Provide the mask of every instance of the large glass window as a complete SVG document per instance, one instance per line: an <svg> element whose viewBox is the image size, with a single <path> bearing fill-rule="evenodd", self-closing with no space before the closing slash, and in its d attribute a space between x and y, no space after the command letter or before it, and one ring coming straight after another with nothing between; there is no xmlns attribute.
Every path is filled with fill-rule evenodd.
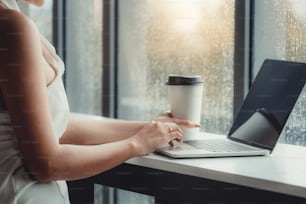
<svg viewBox="0 0 306 204"><path fill-rule="evenodd" d="M61 23L66 25L58 30L62 38L65 39L64 44L64 49L61 57L65 57L66 70L65 75L65 86L71 111L94 114L101 114L102 110L102 30L102 7L103 1L99 0L88 1L76 0L67 0L65 1L56 1L58 5L68 5L64 11L66 16L57 16L61 22ZM42 35L52 42L53 36L53 4L56 2L52 0L45 0L45 5L42 7L36 7L28 4L24 1L19 1L19 5L24 13L34 20Z"/></svg>
<svg viewBox="0 0 306 204"><path fill-rule="evenodd" d="M295 61L306 62L306 13L304 12L306 9L306 0L263 0L259 1L255 1L255 16L254 39L254 62L253 66L255 75L264 59L267 58L281 59ZM289 119L281 137L281 141L286 143L306 146L306 91L303 91Z"/></svg>
<svg viewBox="0 0 306 204"><path fill-rule="evenodd" d="M118 117L125 119L142 119L147 120L169 109L165 83L169 74L186 74L201 75L205 82L204 86L202 110L202 130L210 132L227 133L232 122L233 116L233 96L234 50L235 0L140 0L118 0L119 5L118 18L118 30L119 34L118 43Z"/></svg>
<svg viewBox="0 0 306 204"><path fill-rule="evenodd" d="M66 67L66 71L65 82L68 99L71 111L93 114L101 114L102 104L102 31L103 33L102 24L102 13L103 1L99 0L86 1L82 0L66 0L66 16L65 20L66 24L66 37L65 35L66 43L65 57Z"/></svg>

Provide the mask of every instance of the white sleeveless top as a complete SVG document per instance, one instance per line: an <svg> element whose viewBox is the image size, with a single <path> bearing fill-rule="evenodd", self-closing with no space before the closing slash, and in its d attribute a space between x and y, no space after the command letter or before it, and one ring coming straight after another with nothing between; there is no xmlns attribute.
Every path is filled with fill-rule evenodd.
<svg viewBox="0 0 306 204"><path fill-rule="evenodd" d="M67 186L65 181L60 181L44 183L39 183L30 176L25 169L17 143L16 137L11 123L9 115L5 107L0 103L0 204L70 204L69 200ZM41 42L47 47L49 51L54 57L50 63L50 64L56 71L56 79L47 87L48 91L48 97L49 107L52 118L52 123L55 134L58 140L64 132L66 128L68 120L69 110L66 95L61 78L64 71L64 64L56 54L54 48L46 39L42 37ZM11 9L19 10L16 0L0 0L1 3ZM4 100L0 92L0 102Z"/></svg>

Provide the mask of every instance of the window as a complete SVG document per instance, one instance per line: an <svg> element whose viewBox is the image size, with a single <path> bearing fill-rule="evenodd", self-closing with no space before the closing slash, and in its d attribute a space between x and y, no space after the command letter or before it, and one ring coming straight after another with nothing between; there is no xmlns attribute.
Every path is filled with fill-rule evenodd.
<svg viewBox="0 0 306 204"><path fill-rule="evenodd" d="M234 70L237 65L235 57L237 50L237 20L237 0L142 0L106 0L102 1L96 0L88 2L67 0L69 6L66 10L66 87L71 109L78 112L101 114L105 99L117 98L110 103L116 104L115 111L118 118L126 119L147 120L168 109L167 89L164 85L168 74L197 74L202 76L205 81L203 96L202 113L202 131L226 134L233 120L236 96L235 87L237 70ZM251 41L252 47L246 47L245 51L252 49L251 64L253 70L250 74L254 77L265 58L285 59L305 62L306 40L305 42L306 16L303 12L306 6L305 0L263 0L261 1L244 1L253 3L254 26L251 32L252 39L245 39ZM306 145L306 127L304 101L305 93L303 93L289 120L280 141L292 144ZM102 40L105 36L102 3L111 2L110 10L116 10L114 15L109 20L113 30L106 34L116 39L110 42L109 54L116 56L107 65L113 73L112 78L106 77L102 58L103 50ZM113 83L113 93L102 93L102 81L103 75ZM244 19L252 18L249 13L245 13ZM29 8L30 13L36 13L35 9ZM249 68L248 64L244 64L245 70ZM51 12L42 12L49 16ZM108 94L114 95L104 97Z"/></svg>
<svg viewBox="0 0 306 204"><path fill-rule="evenodd" d="M65 28L56 28L59 33L55 33L57 40L63 41L61 45L57 48L58 53L65 61L66 66L65 79L65 86L71 111L94 114L102 114L102 108L102 57L102 1L100 0L89 1L73 0L60 1L58 0L45 0L45 5L40 8L30 5L23 1L18 2L23 12L33 19L38 27L43 36L47 38L51 42L53 42L53 27L54 19L53 20L54 5L55 5L63 11L57 11L58 16L54 16L59 21L56 23L64 24ZM56 46L60 42L54 42ZM70 5L66 7L63 5Z"/></svg>
<svg viewBox="0 0 306 204"><path fill-rule="evenodd" d="M209 132L222 133L227 133L233 120L234 70L234 44L235 22L235 0L142 0L118 0L118 101L118 118L147 120L169 109L165 84L168 74L190 74L201 75L205 82L203 95L202 114L202 129Z"/></svg>
<svg viewBox="0 0 306 204"><path fill-rule="evenodd" d="M255 16L254 37L254 52L253 59L254 75L255 75L264 59L269 58L282 59L294 61L306 62L306 17L305 13L306 5L306 0L263 0L261 1L255 1L255 8L254 12ZM306 146L306 110L305 105L306 91L303 91L289 119L281 137L281 141L286 143Z"/></svg>
<svg viewBox="0 0 306 204"><path fill-rule="evenodd" d="M118 7L117 16L113 20L117 20L117 47L114 51L117 56L117 117L125 119L147 120L168 109L167 89L164 85L168 74L176 73L181 74L200 74L205 80L203 96L202 127L204 131L226 134L233 120L235 72L235 34L235 25L236 1L208 0L117 0ZM103 20L103 2L99 0L89 1L77 1L67 0L66 17L66 74L65 82L70 105L72 111L96 114L101 114L103 95L102 91L103 62L102 58ZM306 62L306 41L305 36L306 29L305 0L264 0L254 1L254 16L252 62L253 71L251 76L255 76L264 58L272 58ZM300 145L306 145L306 110L303 105L306 96L304 91L288 122L282 137L282 142ZM23 1L19 1L22 10L35 21L43 35L52 43L53 33L52 24L54 0L46 0L46 4L42 9L27 5Z"/></svg>
<svg viewBox="0 0 306 204"><path fill-rule="evenodd" d="M102 54L102 35L103 31L102 26L102 9L103 5L101 0L86 1L80 0L67 0L65 14L66 12L65 22L66 26L65 41L66 46L65 53L66 72L65 79L65 86L71 111L100 115L102 111Z"/></svg>

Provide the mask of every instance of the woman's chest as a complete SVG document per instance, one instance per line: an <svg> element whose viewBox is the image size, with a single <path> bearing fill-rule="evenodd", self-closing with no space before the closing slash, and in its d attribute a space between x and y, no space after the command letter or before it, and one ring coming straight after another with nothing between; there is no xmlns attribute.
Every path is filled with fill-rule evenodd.
<svg viewBox="0 0 306 204"><path fill-rule="evenodd" d="M50 53L50 50L45 46L43 42L41 42L42 50L42 64L44 71L45 76L46 86L49 86L56 78L57 72L56 63L56 59L52 53Z"/></svg>

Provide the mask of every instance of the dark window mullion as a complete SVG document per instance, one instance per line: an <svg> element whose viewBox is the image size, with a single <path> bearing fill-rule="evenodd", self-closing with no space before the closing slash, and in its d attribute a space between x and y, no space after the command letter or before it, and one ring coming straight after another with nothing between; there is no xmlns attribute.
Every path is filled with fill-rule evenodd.
<svg viewBox="0 0 306 204"><path fill-rule="evenodd" d="M251 73L250 66L251 49L250 44L251 46L250 33L250 28L252 19L250 14L251 14L251 0L236 0L235 5L235 36L234 45L235 49L234 60L234 90L233 113L235 117L239 110L241 106L246 93L247 93L249 86L248 86L250 79L249 73Z"/></svg>
<svg viewBox="0 0 306 204"><path fill-rule="evenodd" d="M53 22L52 20L53 26L52 24L53 30L52 28L53 32L52 38L53 37L52 42L58 54L65 63L66 61L66 12L66 0L54 0L53 3ZM64 85L65 83L65 73L63 77Z"/></svg>
<svg viewBox="0 0 306 204"><path fill-rule="evenodd" d="M118 86L118 76L119 78L118 71L119 67L118 63L119 41L119 2L118 0L114 0L114 117L117 118L118 118L118 96L119 98L118 91L119 87Z"/></svg>
<svg viewBox="0 0 306 204"><path fill-rule="evenodd" d="M118 96L118 85L117 81L118 75L118 0L104 0L103 3L103 78L102 76L103 82L103 88L102 101L103 103L102 114L104 116L117 118Z"/></svg>

